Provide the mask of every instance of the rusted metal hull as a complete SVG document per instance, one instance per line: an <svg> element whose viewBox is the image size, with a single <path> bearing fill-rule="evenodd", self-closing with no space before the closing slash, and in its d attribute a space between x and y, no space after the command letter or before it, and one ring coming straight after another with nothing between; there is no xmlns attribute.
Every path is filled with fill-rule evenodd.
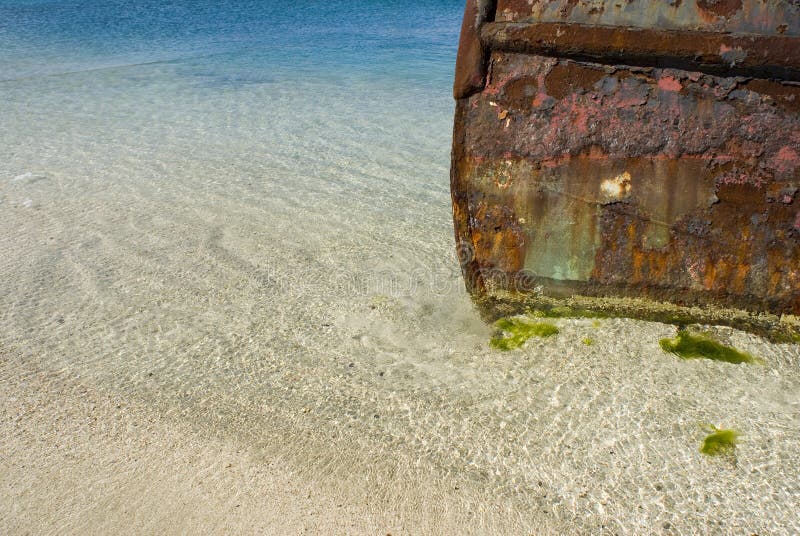
<svg viewBox="0 0 800 536"><path fill-rule="evenodd" d="M455 86L456 105L451 181L456 238L468 291L495 304L544 298L604 297L641 298L685 307L708 306L704 312L681 316L753 327L752 315L711 312L729 308L767 316L800 315L800 83L800 6L795 2L748 0L675 2L671 13L664 2L629 1L623 10L611 2L501 0L497 6L468 2ZM648 308L617 306L623 315ZM756 29L759 35L738 33Z"/></svg>

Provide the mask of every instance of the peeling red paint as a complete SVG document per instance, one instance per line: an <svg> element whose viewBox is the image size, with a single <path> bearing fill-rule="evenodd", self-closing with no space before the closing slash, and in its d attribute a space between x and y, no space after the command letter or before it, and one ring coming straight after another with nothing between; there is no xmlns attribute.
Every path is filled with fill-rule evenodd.
<svg viewBox="0 0 800 536"><path fill-rule="evenodd" d="M659 89L665 91L680 92L683 87L679 80L670 76L666 76L659 79L658 84Z"/></svg>

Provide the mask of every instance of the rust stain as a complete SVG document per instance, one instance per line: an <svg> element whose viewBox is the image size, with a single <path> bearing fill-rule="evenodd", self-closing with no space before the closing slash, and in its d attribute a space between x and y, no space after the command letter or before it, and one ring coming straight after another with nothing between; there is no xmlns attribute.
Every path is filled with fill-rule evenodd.
<svg viewBox="0 0 800 536"><path fill-rule="evenodd" d="M568 18L572 13L575 7L578 3L578 0L565 0L563 7L559 11L559 15L563 18Z"/></svg>
<svg viewBox="0 0 800 536"><path fill-rule="evenodd" d="M764 103L773 105L785 112L797 114L800 110L800 98L796 86L787 85L779 81L759 79L751 79L740 85L742 90L747 90L752 92L751 99L760 98Z"/></svg>
<svg viewBox="0 0 800 536"><path fill-rule="evenodd" d="M505 22L572 22L586 24L640 28L658 27L663 29L770 35L800 35L800 10L795 2L784 0L664 0L656 2L651 0L597 0L577 2L573 0L498 0L496 21Z"/></svg>
<svg viewBox="0 0 800 536"><path fill-rule="evenodd" d="M605 75L605 71L595 70L586 70L574 63L568 62L561 62L554 65L550 70L544 79L544 89L548 95L556 99L563 99L569 95L581 90L585 87L591 87L602 79Z"/></svg>
<svg viewBox="0 0 800 536"><path fill-rule="evenodd" d="M716 17L731 17L743 8L743 0L697 0L697 5L698 9L702 15L712 15Z"/></svg>

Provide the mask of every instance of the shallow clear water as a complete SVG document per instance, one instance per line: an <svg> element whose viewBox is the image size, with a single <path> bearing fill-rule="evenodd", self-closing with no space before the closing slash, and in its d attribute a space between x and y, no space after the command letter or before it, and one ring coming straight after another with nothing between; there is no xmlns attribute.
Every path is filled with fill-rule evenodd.
<svg viewBox="0 0 800 536"><path fill-rule="evenodd" d="M450 87L462 2L154 2L52 2L0 0L0 351L148 403L167 416L303 467L306 473L380 509L434 509L421 490L432 490L479 534L503 527L514 532L732 532L797 533L800 507L800 350L726 329L721 336L766 360L763 367L680 361L659 349L658 339L675 334L672 326L624 320L558 320L561 334L506 354L487 347L491 330L480 322L463 290L453 244L448 177L452 109ZM705 421L742 431L736 462L704 458L698 451Z"/></svg>

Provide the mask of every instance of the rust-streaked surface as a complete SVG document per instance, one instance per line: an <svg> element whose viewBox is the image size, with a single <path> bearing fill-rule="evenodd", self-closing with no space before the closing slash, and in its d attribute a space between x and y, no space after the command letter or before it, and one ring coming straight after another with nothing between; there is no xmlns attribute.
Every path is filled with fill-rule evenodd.
<svg viewBox="0 0 800 536"><path fill-rule="evenodd" d="M800 35L800 4L793 0L497 0L495 20L502 22L567 22L584 24L641 28L658 28L668 30L709 31L729 33L769 35Z"/></svg>
<svg viewBox="0 0 800 536"><path fill-rule="evenodd" d="M494 12L494 4L486 0L468 0L465 7L459 43L455 72L453 93L455 99L460 99L480 90L484 86L487 60L487 48L481 43L480 28L487 22L493 20Z"/></svg>
<svg viewBox="0 0 800 536"><path fill-rule="evenodd" d="M494 301L540 296L635 297L688 306L712 306L779 315L800 315L800 85L776 76L747 77L711 70L664 68L654 56L652 66L619 64L613 50L636 53L605 35L598 43L600 60L569 59L560 45L547 50L502 45L499 39L485 39L485 83L457 99L453 148L452 189L456 237L468 288L476 297ZM607 14L612 2L534 2L500 1L495 12L477 29L486 33L502 25L490 20L614 25L644 28L654 20L669 30L758 31L780 40L800 31L797 3L758 0L729 2L730 11L710 17L703 14L709 3L684 1L667 17L664 3L627 1L614 19ZM653 44L666 55L676 43ZM712 4L721 13L724 0ZM766 56L768 63L780 55Z"/></svg>

